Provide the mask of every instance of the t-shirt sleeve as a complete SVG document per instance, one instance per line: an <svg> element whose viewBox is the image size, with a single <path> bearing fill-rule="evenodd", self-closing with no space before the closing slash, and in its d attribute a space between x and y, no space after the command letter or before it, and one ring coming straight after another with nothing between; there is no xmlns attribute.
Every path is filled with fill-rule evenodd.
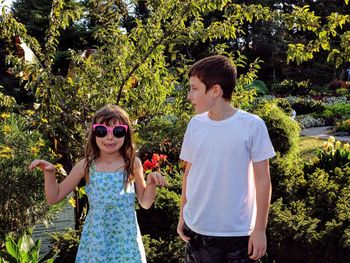
<svg viewBox="0 0 350 263"><path fill-rule="evenodd" d="M191 124L191 120L187 127L184 137L180 154L180 159L184 160L184 161L192 163L192 157L190 143L190 138Z"/></svg>
<svg viewBox="0 0 350 263"><path fill-rule="evenodd" d="M260 121L252 136L252 141L250 153L252 162L257 162L265 160L273 157L276 155L271 141L268 132L267 128L263 120Z"/></svg>

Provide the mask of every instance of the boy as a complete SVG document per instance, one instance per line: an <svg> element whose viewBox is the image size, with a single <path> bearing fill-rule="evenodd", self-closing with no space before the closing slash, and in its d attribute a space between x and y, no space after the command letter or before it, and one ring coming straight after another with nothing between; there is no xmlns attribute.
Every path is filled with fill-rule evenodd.
<svg viewBox="0 0 350 263"><path fill-rule="evenodd" d="M217 263L224 262L256 262L266 253L266 229L271 193L271 184L269 170L269 159L275 155L264 121L258 117L233 107L230 102L233 90L236 83L236 69L225 56L210 56L199 61L192 66L189 71L190 87L188 98L193 105L197 115L192 118L187 127L181 151L180 158L187 162L183 183L180 216L177 231L180 236L186 243L186 251L185 262Z"/></svg>

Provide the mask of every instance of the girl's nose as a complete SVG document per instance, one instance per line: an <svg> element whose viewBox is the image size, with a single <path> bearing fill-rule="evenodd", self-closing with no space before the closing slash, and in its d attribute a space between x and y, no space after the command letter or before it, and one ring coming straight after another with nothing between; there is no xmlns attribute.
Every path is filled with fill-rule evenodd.
<svg viewBox="0 0 350 263"><path fill-rule="evenodd" d="M107 139L113 139L114 135L113 136L113 131L108 131L107 135Z"/></svg>

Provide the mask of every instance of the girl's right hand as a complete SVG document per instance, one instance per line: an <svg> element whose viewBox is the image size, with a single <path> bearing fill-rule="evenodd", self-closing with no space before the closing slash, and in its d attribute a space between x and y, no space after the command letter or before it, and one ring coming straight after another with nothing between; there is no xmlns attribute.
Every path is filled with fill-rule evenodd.
<svg viewBox="0 0 350 263"><path fill-rule="evenodd" d="M35 160L29 165L28 169L31 171L32 171L37 167L43 171L44 172L55 172L55 166L51 163L47 161L43 160Z"/></svg>

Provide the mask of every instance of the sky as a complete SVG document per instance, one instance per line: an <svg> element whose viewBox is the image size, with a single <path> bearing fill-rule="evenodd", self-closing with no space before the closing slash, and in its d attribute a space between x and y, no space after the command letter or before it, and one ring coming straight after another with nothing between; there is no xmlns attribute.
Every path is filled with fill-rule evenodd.
<svg viewBox="0 0 350 263"><path fill-rule="evenodd" d="M13 1L14 0L7 0L3 1L5 0L0 0L0 8L2 8L2 6L7 5L7 6L11 6L11 5Z"/></svg>

